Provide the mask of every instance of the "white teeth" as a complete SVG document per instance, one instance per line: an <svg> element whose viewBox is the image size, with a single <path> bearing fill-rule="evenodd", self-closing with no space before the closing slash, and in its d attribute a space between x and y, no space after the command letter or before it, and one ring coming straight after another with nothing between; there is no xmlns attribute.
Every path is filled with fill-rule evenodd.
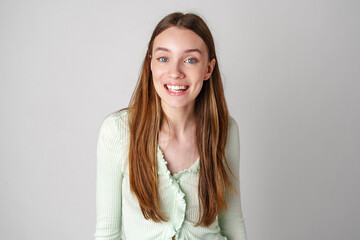
<svg viewBox="0 0 360 240"><path fill-rule="evenodd" d="M170 85L166 85L167 89L173 92L180 92L186 90L187 88L186 86L182 86L176 85L178 86Z"/></svg>

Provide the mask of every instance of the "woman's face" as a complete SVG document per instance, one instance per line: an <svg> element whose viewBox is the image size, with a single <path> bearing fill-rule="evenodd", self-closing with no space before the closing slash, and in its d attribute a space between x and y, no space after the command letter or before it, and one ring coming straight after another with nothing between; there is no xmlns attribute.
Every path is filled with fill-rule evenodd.
<svg viewBox="0 0 360 240"><path fill-rule="evenodd" d="M190 30L184 28L174 27L170 27L161 33L154 39L151 60L151 68L154 86L158 95L161 99L162 108L193 108L196 99L203 85L203 81L209 79L215 65L215 59L209 60L207 48L205 43L197 34Z"/></svg>

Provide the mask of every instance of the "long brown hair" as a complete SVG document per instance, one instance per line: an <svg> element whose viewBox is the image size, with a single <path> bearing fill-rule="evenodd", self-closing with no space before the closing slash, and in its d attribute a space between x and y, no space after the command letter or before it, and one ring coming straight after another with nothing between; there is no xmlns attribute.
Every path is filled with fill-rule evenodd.
<svg viewBox="0 0 360 240"><path fill-rule="evenodd" d="M196 225L208 226L214 222L218 213L226 207L225 190L227 186L234 190L225 169L225 165L229 168L225 156L225 148L227 139L228 123L229 116L226 102L212 35L205 22L197 15L190 13L186 14L175 12L164 17L155 28L149 42L147 52L142 65L142 69L134 92L131 98L128 109L130 136L129 163L130 190L136 195L145 219L151 219L156 222L167 220L160 208L157 187L157 157L158 135L162 123L166 118L161 107L160 99L155 90L152 79L152 74L150 68L151 54L155 37L168 28L174 26L185 28L191 30L201 37L208 49L209 55L209 61L214 58L216 62L210 79L204 82L201 90L195 101L196 131L197 145L200 156L200 167L198 191L201 217Z"/></svg>

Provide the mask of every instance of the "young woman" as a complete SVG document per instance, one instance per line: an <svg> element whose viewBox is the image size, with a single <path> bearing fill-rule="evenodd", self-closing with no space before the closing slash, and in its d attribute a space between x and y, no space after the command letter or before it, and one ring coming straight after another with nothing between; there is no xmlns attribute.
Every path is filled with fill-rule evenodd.
<svg viewBox="0 0 360 240"><path fill-rule="evenodd" d="M239 136L237 123L228 113L212 35L204 21L195 14L172 13L161 20L156 27L151 37L138 82L128 108L117 111L107 116L100 127L97 150L97 219L95 239L121 239L123 229L128 240L162 239L210 239L246 240L246 235L240 200L239 179Z"/></svg>

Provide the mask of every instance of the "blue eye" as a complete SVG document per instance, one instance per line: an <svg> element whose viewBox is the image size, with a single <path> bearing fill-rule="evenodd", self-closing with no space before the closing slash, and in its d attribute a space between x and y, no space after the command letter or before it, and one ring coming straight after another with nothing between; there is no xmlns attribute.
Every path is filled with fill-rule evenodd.
<svg viewBox="0 0 360 240"><path fill-rule="evenodd" d="M167 62L169 60L165 57L160 57L159 60L161 62Z"/></svg>
<svg viewBox="0 0 360 240"><path fill-rule="evenodd" d="M195 63L197 61L193 58L191 58L186 60L188 61L186 62L191 63Z"/></svg>

